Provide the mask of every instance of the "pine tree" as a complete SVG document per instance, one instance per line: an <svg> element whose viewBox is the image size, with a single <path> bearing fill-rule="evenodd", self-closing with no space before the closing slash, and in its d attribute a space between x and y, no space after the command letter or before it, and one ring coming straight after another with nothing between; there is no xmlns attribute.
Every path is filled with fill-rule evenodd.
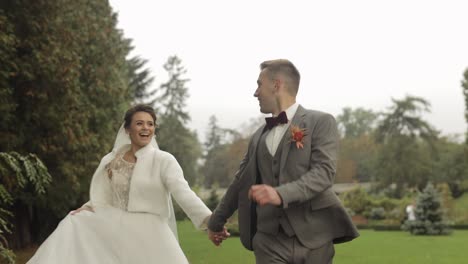
<svg viewBox="0 0 468 264"><path fill-rule="evenodd" d="M416 216L416 220L410 221L411 220L406 220L401 229L408 231L412 234L417 235L446 235L451 233L448 223L445 219L444 211L442 207L442 201L438 192L430 182L423 191L423 192L418 195L415 212Z"/></svg>
<svg viewBox="0 0 468 264"><path fill-rule="evenodd" d="M184 125L190 120L190 116L185 108L186 108L186 100L189 98L188 89L185 84L189 81L184 75L188 72L183 65L181 59L176 56L170 56L163 67L168 72L169 80L165 83L161 84L160 91L163 93L155 99L154 103L161 108L163 116L167 118L175 118Z"/></svg>
<svg viewBox="0 0 468 264"><path fill-rule="evenodd" d="M467 123L468 121L468 68L467 68L464 73L464 78L462 81L462 88L463 94L465 98L465 118ZM468 131L466 134L466 143L468 146Z"/></svg>
<svg viewBox="0 0 468 264"><path fill-rule="evenodd" d="M185 178L191 185L195 184L199 176L198 161L202 154L201 145L198 139L196 132L189 129L186 125L190 119L190 115L186 109L186 100L189 98L188 89L185 84L190 80L184 77L186 71L181 60L176 56L170 56L164 66L169 75L169 80L161 85L158 91L160 94L153 102L158 113L158 121L159 127L157 131L157 140L160 148L172 154L178 161L183 170Z"/></svg>
<svg viewBox="0 0 468 264"><path fill-rule="evenodd" d="M216 191L218 189L217 186L214 186L211 190L208 198L205 202L206 206L211 210L213 211L217 206L219 202L219 197Z"/></svg>
<svg viewBox="0 0 468 264"><path fill-rule="evenodd" d="M127 59L129 78L129 87L133 96L134 100L139 103L144 103L150 97L153 92L148 90L154 79L149 69L145 67L148 61L139 57L140 56L135 56L128 60Z"/></svg>
<svg viewBox="0 0 468 264"><path fill-rule="evenodd" d="M405 186L412 187L418 186L422 188L427 182L427 177L431 172L431 156L436 154L434 143L438 135L438 131L433 128L432 125L423 119L422 113L426 112L430 112L430 103L423 98L411 96L407 96L400 100L392 99L393 104L387 112L383 113L383 118L378 126L375 134L377 142L382 144L379 152L376 157L376 162L375 167L377 170L376 174L382 187L386 187L392 184L396 184L393 194L397 199L402 197Z"/></svg>
<svg viewBox="0 0 468 264"><path fill-rule="evenodd" d="M222 138L221 132L221 128L219 127L217 119L215 115L213 115L209 117L208 131L206 135L206 141L204 145L206 150L208 154L210 152L209 151L217 147L221 144L221 136Z"/></svg>
<svg viewBox="0 0 468 264"><path fill-rule="evenodd" d="M15 49L18 41L14 31L15 29L14 25L7 16L6 12L0 8L0 87L0 151L6 147L15 144L16 140L15 135L7 132L9 126L13 123L15 118L14 113L17 104L13 101L14 87L8 84L11 78L15 73L17 69L15 58Z"/></svg>
<svg viewBox="0 0 468 264"><path fill-rule="evenodd" d="M201 169L203 176L203 185L208 188L212 188L214 184L220 183L217 181L217 177L225 177L226 172L225 169L225 163L220 162L220 156L224 157L226 149L221 143L222 134L222 130L218 125L216 116L214 114L209 118L208 129L206 136L206 141L204 144L204 149L205 153L204 158L204 163Z"/></svg>

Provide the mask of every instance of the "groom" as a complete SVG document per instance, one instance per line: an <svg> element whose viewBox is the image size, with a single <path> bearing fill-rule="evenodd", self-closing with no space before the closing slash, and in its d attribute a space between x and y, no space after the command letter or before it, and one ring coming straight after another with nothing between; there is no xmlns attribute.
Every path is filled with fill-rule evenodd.
<svg viewBox="0 0 468 264"><path fill-rule="evenodd" d="M229 217L238 209L240 237L242 244L248 249L254 251L257 264L292 263L331 264L334 254L334 244L350 241L359 235L342 205L332 189L336 169L338 142L338 134L335 120L330 114L306 109L296 103L296 96L299 88L300 74L294 65L288 60L281 59L262 62L260 66L261 71L257 81L258 86L254 95L259 101L261 113L271 113L272 117L266 119L266 123L253 134L246 153L235 176L225 195L211 217L208 224L208 236L216 245L220 244L227 234L223 227Z"/></svg>

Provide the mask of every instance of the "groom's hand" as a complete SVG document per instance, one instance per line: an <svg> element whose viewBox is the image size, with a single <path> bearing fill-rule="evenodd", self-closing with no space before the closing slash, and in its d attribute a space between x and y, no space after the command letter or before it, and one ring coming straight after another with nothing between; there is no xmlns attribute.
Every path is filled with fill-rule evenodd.
<svg viewBox="0 0 468 264"><path fill-rule="evenodd" d="M267 204L271 204L277 206L281 205L282 204L282 200L276 189L271 186L265 184L261 184L259 185L253 185L250 189L248 194L250 199L254 201L258 204L262 206Z"/></svg>
<svg viewBox="0 0 468 264"><path fill-rule="evenodd" d="M224 226L223 231L219 232L215 232L208 229L208 238L217 246L219 246L222 242L223 240L227 239L230 235L230 234Z"/></svg>

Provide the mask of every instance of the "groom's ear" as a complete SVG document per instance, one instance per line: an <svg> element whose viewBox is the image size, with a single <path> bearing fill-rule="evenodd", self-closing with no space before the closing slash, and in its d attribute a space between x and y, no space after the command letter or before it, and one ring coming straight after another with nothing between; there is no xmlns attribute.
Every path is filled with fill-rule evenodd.
<svg viewBox="0 0 468 264"><path fill-rule="evenodd" d="M278 92L280 88L281 84L281 80L279 79L274 79L274 86L275 92Z"/></svg>
<svg viewBox="0 0 468 264"><path fill-rule="evenodd" d="M283 88L284 90L284 81L282 79L278 78L274 80L274 91L277 93L281 91Z"/></svg>

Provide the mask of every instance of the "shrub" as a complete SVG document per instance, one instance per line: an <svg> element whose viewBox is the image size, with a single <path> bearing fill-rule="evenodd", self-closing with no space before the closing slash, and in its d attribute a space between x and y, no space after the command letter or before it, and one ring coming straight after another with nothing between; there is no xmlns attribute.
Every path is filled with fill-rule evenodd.
<svg viewBox="0 0 468 264"><path fill-rule="evenodd" d="M356 214L364 214L366 210L366 209L370 208L371 203L372 204L370 196L369 196L365 190L359 187L343 193L341 198L345 207L350 209Z"/></svg>
<svg viewBox="0 0 468 264"><path fill-rule="evenodd" d="M468 223L468 193L465 193L460 197L454 200L454 208L451 214L451 216L454 222L454 224L459 225L467 225Z"/></svg>
<svg viewBox="0 0 468 264"><path fill-rule="evenodd" d="M454 200L452 196L452 193L448 184L446 183L439 183L441 184L437 184L436 188L440 195L441 203L441 207L445 215L450 218L453 219L454 207Z"/></svg>
<svg viewBox="0 0 468 264"><path fill-rule="evenodd" d="M385 213L386 215L385 209L382 207L375 207L377 208L372 208L369 215L369 218L375 220L381 220L385 218Z"/></svg>
<svg viewBox="0 0 468 264"><path fill-rule="evenodd" d="M355 215L355 213L351 208L345 207L345 209L348 215L351 217Z"/></svg>
<svg viewBox="0 0 468 264"><path fill-rule="evenodd" d="M378 199L372 200L372 205L375 207L380 207L384 209L386 211L390 211L400 206L401 200L387 197L379 197Z"/></svg>
<svg viewBox="0 0 468 264"><path fill-rule="evenodd" d="M402 229L408 231L412 234L419 235L442 235L449 234L450 230L448 222L444 220L444 215L443 211L441 207L442 203L441 200L440 195L430 182L426 187L423 192L418 195L415 212L416 214L416 220L406 220L402 226Z"/></svg>
<svg viewBox="0 0 468 264"><path fill-rule="evenodd" d="M217 193L215 188L211 189L209 197L206 199L205 203L208 208L213 211L217 206L219 202L219 197Z"/></svg>

